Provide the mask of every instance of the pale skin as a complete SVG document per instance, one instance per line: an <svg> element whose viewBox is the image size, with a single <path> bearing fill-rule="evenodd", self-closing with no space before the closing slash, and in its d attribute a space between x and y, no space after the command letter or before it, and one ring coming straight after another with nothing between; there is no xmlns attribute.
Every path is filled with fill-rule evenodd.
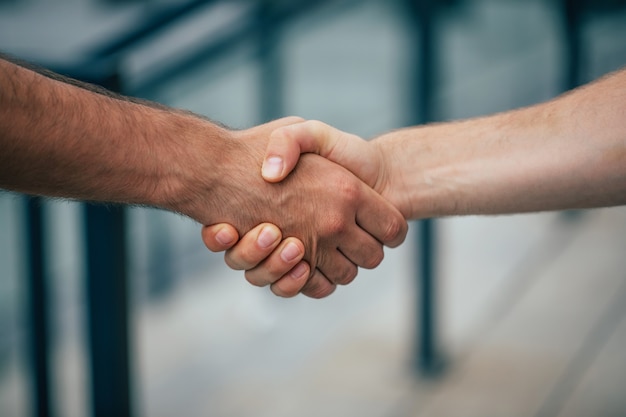
<svg viewBox="0 0 626 417"><path fill-rule="evenodd" d="M475 119L407 128L385 134L369 142L316 121L308 121L281 128L272 133L266 152L262 174L269 183L286 179L302 153L316 153L347 168L396 206L407 220L442 216L506 214L568 209L594 208L626 204L626 70L622 70L548 102L516 110ZM215 251L225 250L228 263L246 271L248 279L269 281L273 287L287 287L286 282L293 281L293 267L300 268L300 263L286 262L280 257L283 246L277 242L273 247L260 248L255 230L243 236L237 245L238 233L226 223L203 228L203 239L208 248ZM231 245L218 245L213 237L217 231L231 237ZM259 227L274 227L266 224Z"/></svg>
<svg viewBox="0 0 626 417"><path fill-rule="evenodd" d="M299 118L287 118L241 131L234 131L187 112L125 98L51 74L46 76L0 58L0 188L31 194L103 202L152 206L183 214L203 224L227 222L236 234L254 236L258 247L279 247L287 262L293 262L293 256L307 261L294 277L299 291L316 298L328 296L338 284L346 284L356 276L358 266L374 268L383 258L382 245L397 246L403 241L407 230L406 222L398 210L346 169L317 155L305 155L291 175L279 183L265 182L259 174L270 134L277 128L304 121ZM214 238L223 245L235 243L228 234L216 233ZM275 227L256 227L263 221L277 225L282 233ZM236 266L236 260L228 258L229 265ZM292 292L292 287L284 283L285 291Z"/></svg>

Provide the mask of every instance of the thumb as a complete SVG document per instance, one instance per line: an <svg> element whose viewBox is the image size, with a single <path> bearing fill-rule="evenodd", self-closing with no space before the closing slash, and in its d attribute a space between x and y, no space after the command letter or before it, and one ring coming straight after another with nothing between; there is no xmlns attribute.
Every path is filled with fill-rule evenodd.
<svg viewBox="0 0 626 417"><path fill-rule="evenodd" d="M262 168L262 177L269 182L278 182L284 179L295 167L302 153L315 153L343 166L367 182L367 179L362 177L360 170L363 160L358 158L366 155L367 147L367 142L357 136L346 133L321 122L312 120L281 127L273 131L269 140Z"/></svg>

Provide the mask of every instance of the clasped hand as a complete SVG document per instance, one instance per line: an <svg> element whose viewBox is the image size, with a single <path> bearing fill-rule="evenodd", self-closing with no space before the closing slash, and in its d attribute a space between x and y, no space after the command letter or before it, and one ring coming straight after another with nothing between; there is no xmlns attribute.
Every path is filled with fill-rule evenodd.
<svg viewBox="0 0 626 417"><path fill-rule="evenodd" d="M404 241L408 227L405 220L406 214L398 211L394 206L402 206L388 190L389 179L384 176L382 148L317 121L303 121L297 118L287 118L240 132L235 140L256 147L256 165L252 159L246 168L254 167L256 173L261 172L266 184L255 189L264 189L272 196L263 202L264 207L254 207L249 213L264 221L250 229L237 227L230 221L203 227L202 236L205 245L212 251L226 251L225 260L232 269L245 270L245 278L255 286L269 286L276 295L290 297L300 293L315 298L325 297L333 292L336 286L350 283L357 276L357 267L375 268L383 259L382 244L393 248ZM267 144L264 157L257 151L260 143ZM245 184L239 191L254 190ZM240 213L242 208L234 207Z"/></svg>

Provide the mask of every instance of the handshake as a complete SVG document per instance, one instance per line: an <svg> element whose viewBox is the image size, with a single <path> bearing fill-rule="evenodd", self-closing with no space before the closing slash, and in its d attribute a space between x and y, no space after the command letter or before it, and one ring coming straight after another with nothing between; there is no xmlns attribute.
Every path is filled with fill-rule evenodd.
<svg viewBox="0 0 626 417"><path fill-rule="evenodd" d="M394 247L402 243L407 233L406 220L442 216L478 214L502 214L626 205L626 70L622 70L548 102L485 117L454 122L411 127L390 132L368 142L319 122L288 118L235 134L234 143L261 146L243 165L256 178L255 186L245 180L240 161L229 160L239 167L240 176L230 179L234 190L229 201L241 201L243 206L230 206L217 221L203 222L202 237L207 247L214 251L226 250L226 262L231 268L245 270L247 281L258 286L269 285L276 295L287 297L300 293L317 298L327 296L339 285L349 284L357 274L357 267L374 268L383 260L383 245ZM255 212L262 223L236 217ZM251 205L246 209L244 201L255 195Z"/></svg>
<svg viewBox="0 0 626 417"><path fill-rule="evenodd" d="M232 268L245 270L247 280L255 286L269 285L276 295L287 297L301 293L316 298L328 296L337 286L350 283L357 274L357 267L374 268L383 260L383 245L394 247L402 243L407 233L406 220L440 216L476 214L502 214L626 205L626 70L622 70L545 103L475 119L411 127L390 132L368 142L319 122L288 118L238 133L240 142L266 144L245 166L254 170L256 179L260 170L264 180L261 189L233 178L240 195L262 192L254 207L266 213L261 221L242 228L234 215L231 221L203 222L202 238L207 247L214 251L226 250L226 262ZM230 207L234 212L245 213L244 207Z"/></svg>
<svg viewBox="0 0 626 417"><path fill-rule="evenodd" d="M369 142L356 136L342 132L318 121L306 121L293 117L283 119L238 133L235 141L267 143L264 156L248 166L257 177L261 173L273 197L269 199L247 187L240 188L250 198L258 196L261 200L253 205L255 211L265 213L264 220L271 219L271 223L260 223L245 233L239 241L239 233L246 230L224 223L203 227L202 235L204 243L212 251L226 251L225 261L232 269L245 270L246 279L255 286L268 286L278 296L289 297L301 293L314 298L324 297L332 293L337 285L349 284L356 276L358 267L374 268L383 260L383 245L394 247L404 242L408 227L405 219L411 217L411 210L407 200L397 193L401 180L393 169L399 155L393 155L391 147L385 147L383 137ZM241 211L244 207L236 207L232 210Z"/></svg>
<svg viewBox="0 0 626 417"><path fill-rule="evenodd" d="M358 267L374 268L383 260L383 245L394 247L404 242L408 227L406 220L450 215L495 214L626 205L626 70L622 70L548 102L475 119L406 128L389 132L369 142L316 121L287 118L237 132L187 112L117 95L43 70L37 73L0 57L0 188L31 194L104 202L153 206L183 214L205 225L201 235L209 250L226 252L227 265L244 271L250 284L270 287L276 295L287 297L300 293L317 298L331 294L337 285L349 284L357 275Z"/></svg>

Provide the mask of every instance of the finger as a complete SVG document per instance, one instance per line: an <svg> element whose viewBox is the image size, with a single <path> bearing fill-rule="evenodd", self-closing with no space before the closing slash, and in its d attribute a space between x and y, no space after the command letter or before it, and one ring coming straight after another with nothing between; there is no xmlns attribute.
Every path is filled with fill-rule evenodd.
<svg viewBox="0 0 626 417"><path fill-rule="evenodd" d="M310 268L307 262L301 260L293 269L272 284L270 288L273 293L278 296L287 298L296 296L302 289L307 282L310 272Z"/></svg>
<svg viewBox="0 0 626 417"><path fill-rule="evenodd" d="M291 237L286 239L261 263L257 266L246 271L245 276L248 281L253 285L258 286L265 286L273 283L290 272L303 257L305 253L304 244L296 238Z"/></svg>
<svg viewBox="0 0 626 417"><path fill-rule="evenodd" d="M244 235L238 243L226 252L225 257L226 264L231 268L237 270L248 270L255 267L271 254L273 250L277 247L281 239L281 232L274 224L264 223L257 226Z"/></svg>
<svg viewBox="0 0 626 417"><path fill-rule="evenodd" d="M302 289L301 293L309 297L318 299L326 297L334 292L337 287L327 279L320 271L316 269L313 274L308 280Z"/></svg>
<svg viewBox="0 0 626 417"><path fill-rule="evenodd" d="M363 158L367 142L356 136L341 131L318 121L308 121L279 128L271 133L262 168L262 176L269 182L278 182L285 178L293 169L296 165L301 153L316 153L344 166L352 171L358 171L363 161L355 159L359 156Z"/></svg>
<svg viewBox="0 0 626 417"><path fill-rule="evenodd" d="M335 285L346 285L353 281L358 273L358 267L340 251L337 248L325 254L325 255L317 265L317 269L325 276L328 281Z"/></svg>
<svg viewBox="0 0 626 417"><path fill-rule="evenodd" d="M237 241L239 237L237 230L230 224L223 223L207 226L203 226L201 233L203 242L210 251L217 252L224 251L232 247Z"/></svg>
<svg viewBox="0 0 626 417"><path fill-rule="evenodd" d="M372 269L378 266L382 261L384 257L383 245L371 235L359 227L348 229L346 239L341 241L338 249L344 256L356 266L368 269Z"/></svg>
<svg viewBox="0 0 626 417"><path fill-rule="evenodd" d="M371 189L364 186L362 195L363 201L357 208L356 217L357 224L383 244L390 247L395 247L401 244L405 240L408 229L408 224L400 212L392 205L377 193Z"/></svg>

